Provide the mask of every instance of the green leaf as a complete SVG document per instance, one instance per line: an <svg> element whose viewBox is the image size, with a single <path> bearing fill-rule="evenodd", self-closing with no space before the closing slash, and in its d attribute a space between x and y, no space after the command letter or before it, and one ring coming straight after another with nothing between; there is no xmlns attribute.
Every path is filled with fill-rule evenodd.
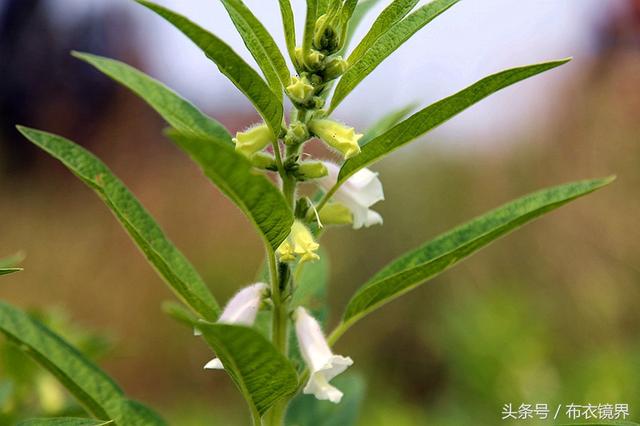
<svg viewBox="0 0 640 426"><path fill-rule="evenodd" d="M557 67L569 61L571 59L565 59L509 69L486 77L472 85L421 110L363 146L360 154L346 161L340 171L339 182L343 182L350 176L362 168L373 163L382 157L409 142L438 126L467 108L497 91L525 79Z"/></svg>
<svg viewBox="0 0 640 426"><path fill-rule="evenodd" d="M245 95L252 103L276 136L280 135L282 131L283 111L283 104L256 71L250 66L229 46L217 37L194 23L183 16L161 6L144 0L136 0L168 21L188 37L218 66L219 70L231 80Z"/></svg>
<svg viewBox="0 0 640 426"><path fill-rule="evenodd" d="M312 45L313 38L314 34L316 21L319 15L318 12L318 0L306 0L307 9L306 11L304 32L303 36L303 40L302 49L305 56L310 52Z"/></svg>
<svg viewBox="0 0 640 426"><path fill-rule="evenodd" d="M20 251L10 256L0 259L0 268L14 268L22 262L26 257L24 253L25 252Z"/></svg>
<svg viewBox="0 0 640 426"><path fill-rule="evenodd" d="M343 51L349 47L357 29L366 15L380 0L366 0L358 3L355 9L348 26L346 38L344 46Z"/></svg>
<svg viewBox="0 0 640 426"><path fill-rule="evenodd" d="M284 198L280 192L264 175L258 174L254 171L250 162L243 156L235 152L233 147L213 141L182 134L176 131L167 132L178 146L186 152L200 165L207 177L228 197L238 206L258 229L267 243L275 250L289 234L293 219L293 215Z"/></svg>
<svg viewBox="0 0 640 426"><path fill-rule="evenodd" d="M393 27L396 23L407 15L415 6L420 0L396 0L387 6L374 22L370 29L350 55L347 63L354 64L359 61L362 57L373 45L380 37Z"/></svg>
<svg viewBox="0 0 640 426"><path fill-rule="evenodd" d="M190 133L205 137L209 137L227 143L232 143L230 134L220 123L206 115L193 105L163 84L138 70L120 61L86 53L72 52L73 56L88 63L117 82L125 86L139 96L164 118L171 126L184 133Z"/></svg>
<svg viewBox="0 0 640 426"><path fill-rule="evenodd" d="M203 336L221 361L229 375L248 401L252 412L262 415L278 400L296 391L298 383L296 372L288 360L278 352L274 346L255 330L242 326L223 324L201 323L194 324L202 332Z"/></svg>
<svg viewBox="0 0 640 426"><path fill-rule="evenodd" d="M171 317L178 322L191 327L193 323L198 320L194 316L181 305L172 301L164 301L162 304L162 311L166 314Z"/></svg>
<svg viewBox="0 0 640 426"><path fill-rule="evenodd" d="M393 111L385 115L369 128L368 128L359 142L362 147L370 141L379 136L404 119L417 107L413 104Z"/></svg>
<svg viewBox="0 0 640 426"><path fill-rule="evenodd" d="M273 38L263 25L250 10L241 0L221 0L228 13L250 52L263 72L273 92L282 100L282 94L283 88L290 84L291 77L286 62Z"/></svg>
<svg viewBox="0 0 640 426"><path fill-rule="evenodd" d="M295 60L296 37L295 30L294 14L291 5L290 0L279 0L279 3L283 25L285 40L290 59L294 62Z"/></svg>
<svg viewBox="0 0 640 426"><path fill-rule="evenodd" d="M295 426L356 426L365 391L365 383L363 378L356 374L351 373L339 376L331 382L344 393L343 398L339 404L334 404L327 401L321 401L317 399L312 395L299 394L294 398L289 407L286 416L286 425Z"/></svg>
<svg viewBox="0 0 640 426"><path fill-rule="evenodd" d="M40 418L36 419L32 419L24 421L18 423L17 426L101 426L114 425L113 421L106 421L83 418Z"/></svg>
<svg viewBox="0 0 640 426"><path fill-rule="evenodd" d="M3 275L7 275L12 273L19 272L23 270L22 268L0 268L0 276Z"/></svg>
<svg viewBox="0 0 640 426"><path fill-rule="evenodd" d="M118 178L100 160L83 148L68 140L56 135L20 126L19 130L25 137L60 161L100 196L133 239L149 261L170 286L181 300L206 319L215 320L219 312L219 307L215 299L197 272L180 251L171 243L151 216ZM231 149L229 145L218 142L214 142Z"/></svg>
<svg viewBox="0 0 640 426"><path fill-rule="evenodd" d="M414 34L423 27L460 0L435 0L419 8L396 24L377 39L356 63L349 63L350 67L342 77L336 88L329 111L331 113L351 91L382 62Z"/></svg>
<svg viewBox="0 0 640 426"><path fill-rule="evenodd" d="M71 394L75 396L88 412L99 419L112 419L120 425L142 426L161 425L165 424L156 414L150 415L151 411L127 399L118 385L98 367L60 337L37 320L33 319L20 310L0 301L0 332L15 343L39 364L53 374Z"/></svg>
<svg viewBox="0 0 640 426"><path fill-rule="evenodd" d="M522 197L446 233L426 244L398 258L380 271L359 289L348 304L343 319L343 324L339 327L342 331L367 314L411 290L420 284L433 278L445 270L502 236L532 220L569 202L594 191L612 182L613 177L567 184L550 188Z"/></svg>

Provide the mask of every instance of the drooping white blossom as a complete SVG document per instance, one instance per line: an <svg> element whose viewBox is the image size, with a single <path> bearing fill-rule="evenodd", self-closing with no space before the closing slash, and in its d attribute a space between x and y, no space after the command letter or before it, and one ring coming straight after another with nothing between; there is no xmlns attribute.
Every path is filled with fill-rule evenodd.
<svg viewBox="0 0 640 426"><path fill-rule="evenodd" d="M310 371L309 379L303 390L304 394L313 394L317 399L330 401L338 404L344 394L328 382L347 369L353 362L351 358L333 354L323 334L319 323L302 307L298 307L295 312L295 327L300 351Z"/></svg>
<svg viewBox="0 0 640 426"><path fill-rule="evenodd" d="M383 218L377 213L369 208L379 201L384 200L384 194L382 184L378 177L377 173L373 172L367 168L363 168L357 172L341 185L332 198L333 201L345 205L351 212L353 216L353 228L357 229L383 223ZM339 168L336 164L329 162L324 162L328 172L327 176L318 180L319 185L327 192L336 184L339 172Z"/></svg>
<svg viewBox="0 0 640 426"><path fill-rule="evenodd" d="M237 292L228 302L218 320L218 323L242 325L250 326L254 323L262 301L268 287L266 283L259 282L246 287ZM206 369L223 369L222 363L218 358L214 358L203 367Z"/></svg>

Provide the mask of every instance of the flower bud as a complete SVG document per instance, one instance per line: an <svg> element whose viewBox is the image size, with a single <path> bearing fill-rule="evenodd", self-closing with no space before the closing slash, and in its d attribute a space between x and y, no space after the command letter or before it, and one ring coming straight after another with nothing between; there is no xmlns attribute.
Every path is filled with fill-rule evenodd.
<svg viewBox="0 0 640 426"><path fill-rule="evenodd" d="M328 203L320 210L319 215L320 223L328 225L347 225L353 223L353 215L350 209L346 205L339 203L332 202L334 203Z"/></svg>
<svg viewBox="0 0 640 426"><path fill-rule="evenodd" d="M313 41L313 45L316 49L332 53L340 49L340 32L333 21L328 14L324 14L317 19L315 26Z"/></svg>
<svg viewBox="0 0 640 426"><path fill-rule="evenodd" d="M294 59L293 57L295 67L299 70L304 68L305 64L304 58L303 49L302 47L295 47L294 52Z"/></svg>
<svg viewBox="0 0 640 426"><path fill-rule="evenodd" d="M313 95L315 89L310 83L306 76L299 77L293 76L290 85L286 87L286 91L293 101L298 103L303 104L309 101Z"/></svg>
<svg viewBox="0 0 640 426"><path fill-rule="evenodd" d="M254 154L250 157L251 162L253 166L260 169L271 170L277 170L275 159L273 156L263 152L259 152Z"/></svg>
<svg viewBox="0 0 640 426"><path fill-rule="evenodd" d="M329 119L314 119L308 125L309 129L326 143L343 154L344 158L348 159L360 153L360 147L357 142L364 135L355 133L355 129Z"/></svg>
<svg viewBox="0 0 640 426"><path fill-rule="evenodd" d="M306 226L300 220L295 220L291 228L291 232L287 238L276 251L277 254L281 262L286 262L293 261L299 257L300 264L307 261L320 259L316 252L319 247L319 244L315 242L314 237Z"/></svg>
<svg viewBox="0 0 640 426"><path fill-rule="evenodd" d="M291 123L288 129L284 139L285 143L289 145L299 144L306 141L309 137L309 133L307 127L303 122L296 121Z"/></svg>
<svg viewBox="0 0 640 426"><path fill-rule="evenodd" d="M342 57L336 57L328 62L324 71L324 77L325 81L329 81L338 78L346 72L348 65L347 61L343 60Z"/></svg>
<svg viewBox="0 0 640 426"><path fill-rule="evenodd" d="M303 181L321 178L328 175L328 170L322 161L305 161L298 165L296 172L296 176L299 180Z"/></svg>
<svg viewBox="0 0 640 426"><path fill-rule="evenodd" d="M324 63L325 55L315 49L311 49L305 58L305 63L309 69L314 70L318 70L322 68Z"/></svg>
<svg viewBox="0 0 640 426"><path fill-rule="evenodd" d="M247 130L242 132L238 132L233 140L236 151L249 158L255 153L263 149L275 140L272 132L266 124L261 124L252 127Z"/></svg>

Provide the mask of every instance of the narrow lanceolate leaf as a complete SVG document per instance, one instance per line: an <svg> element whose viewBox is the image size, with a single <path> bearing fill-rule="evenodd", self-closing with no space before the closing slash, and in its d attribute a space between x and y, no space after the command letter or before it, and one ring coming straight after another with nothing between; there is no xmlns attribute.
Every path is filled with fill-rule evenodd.
<svg viewBox="0 0 640 426"><path fill-rule="evenodd" d="M229 146L215 141L197 138L174 131L170 131L169 136L200 165L204 172L222 192L234 202L256 226L267 243L275 250L289 234L293 219L293 215L284 198L274 185L264 176L256 173L247 159Z"/></svg>
<svg viewBox="0 0 640 426"><path fill-rule="evenodd" d="M392 111L381 118L376 123L366 130L362 139L358 142L362 146L388 130L407 117L416 107L415 105L409 105L402 108Z"/></svg>
<svg viewBox="0 0 640 426"><path fill-rule="evenodd" d="M26 257L24 253L25 252L18 252L10 256L0 259L0 268L14 268L18 266L25 258Z"/></svg>
<svg viewBox="0 0 640 426"><path fill-rule="evenodd" d="M279 4L281 13L286 44L290 59L293 63L295 60L296 37L295 28L295 24L293 10L291 5L290 0L279 0Z"/></svg>
<svg viewBox="0 0 640 426"><path fill-rule="evenodd" d="M372 46L367 49L357 62L349 63L350 67L341 79L332 98L330 112L334 110L349 93L382 62L414 34L442 13L460 0L435 0L419 8L404 19L398 22L381 36L376 39Z"/></svg>
<svg viewBox="0 0 640 426"><path fill-rule="evenodd" d="M124 227L150 262L182 301L203 317L212 320L218 319L219 306L207 287L192 265L169 240L151 216L118 178L95 156L73 142L56 135L24 127L19 127L20 132L28 139L60 161L100 196ZM229 146L221 142L215 142L221 145Z"/></svg>
<svg viewBox="0 0 640 426"><path fill-rule="evenodd" d="M232 143L230 134L220 123L203 113L196 107L163 84L138 70L120 61L85 53L73 52L73 56L88 63L114 80L128 88L140 97L162 116L172 127L184 133L190 133L205 137L209 137L227 143Z"/></svg>
<svg viewBox="0 0 640 426"><path fill-rule="evenodd" d="M429 131L476 103L497 91L515 83L559 66L569 61L570 59L553 61L509 69L489 76L464 89L425 108L390 129L363 146L360 154L346 161L340 171L339 179L340 183L362 168L374 162L389 153Z"/></svg>
<svg viewBox="0 0 640 426"><path fill-rule="evenodd" d="M18 423L17 426L103 426L114 425L114 421L106 421L83 418L61 418L40 418L23 421Z"/></svg>
<svg viewBox="0 0 640 426"><path fill-rule="evenodd" d="M217 37L194 23L183 16L161 6L144 0L136 0L141 4L152 10L172 24L189 38L217 65L221 72L229 78L245 95L253 104L264 120L277 137L282 132L283 109L282 103L276 95L254 69L249 65L229 46Z"/></svg>
<svg viewBox="0 0 640 426"><path fill-rule="evenodd" d="M406 16L415 6L419 0L396 0L387 6L374 22L367 34L349 56L348 61L349 64L354 64L359 61L368 49L384 34L390 29L400 20Z"/></svg>
<svg viewBox="0 0 640 426"><path fill-rule="evenodd" d="M0 266L0 275L7 275L16 272L22 271L24 269L20 268L1 268Z"/></svg>
<svg viewBox="0 0 640 426"><path fill-rule="evenodd" d="M567 184L543 190L513 201L472 221L442 235L428 243L402 256L384 268L360 288L348 304L343 320L343 330L367 314L437 275L502 236L512 231L528 222L569 202L594 191L610 183L614 178L606 178Z"/></svg>
<svg viewBox="0 0 640 426"><path fill-rule="evenodd" d="M112 419L119 425L144 426L152 426L165 424L156 414L148 415L152 412L148 408L135 409L139 404L127 399L118 385L98 367L60 337L43 325L20 310L0 301L0 332L14 342L38 363L58 378L63 386L73 394L89 413L104 423Z"/></svg>
<svg viewBox="0 0 640 426"><path fill-rule="evenodd" d="M234 325L197 323L196 327L202 332L204 338L214 351L222 363L225 369L247 400L253 412L263 415L276 401L296 391L298 382L296 372L288 360L276 350L274 346L255 330L247 327Z"/></svg>
<svg viewBox="0 0 640 426"><path fill-rule="evenodd" d="M290 84L290 74L284 58L273 38L263 25L250 10L241 0L221 0L228 13L250 52L263 72L273 92L281 99L283 88Z"/></svg>
<svg viewBox="0 0 640 426"><path fill-rule="evenodd" d="M307 8L306 12L305 23L302 48L305 55L311 50L317 17L319 17L318 10L318 0L306 0L306 4Z"/></svg>
<svg viewBox="0 0 640 426"><path fill-rule="evenodd" d="M357 29L366 15L380 0L365 0L359 2L356 7L354 11L348 26L346 38L345 43L343 48L343 52L349 47Z"/></svg>

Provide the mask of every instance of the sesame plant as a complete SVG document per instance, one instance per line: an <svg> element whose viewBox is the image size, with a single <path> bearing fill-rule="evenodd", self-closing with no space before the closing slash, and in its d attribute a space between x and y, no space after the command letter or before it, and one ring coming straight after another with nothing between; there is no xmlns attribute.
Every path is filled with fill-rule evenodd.
<svg viewBox="0 0 640 426"><path fill-rule="evenodd" d="M223 126L158 81L121 62L85 53L72 53L141 97L170 124L165 134L195 162L215 186L245 214L264 243L264 268L257 283L237 285L239 289L222 310L211 289L128 189L96 156L61 136L20 126L23 136L59 160L101 197L181 303L166 303L165 312L185 324L211 348L216 357L204 364L203 374L228 374L246 400L253 425L307 424L354 424L361 385L345 379L339 387L334 380L358 361L333 353L333 345L356 323L504 235L550 211L608 184L611 178L580 181L546 189L512 201L431 240L390 262L359 288L347 304L337 324L326 324L326 252L320 241L324 232L381 225L384 219L370 207L384 199L381 179L368 167L498 90L566 63L564 59L517 67L497 72L452 95L412 113L410 108L386 113L381 121L362 133L332 116L335 110L378 65L427 24L456 4L458 0L435 0L420 6L417 0L391 0L360 41L351 44L355 27L378 0L307 0L305 22L297 33L290 0L279 0L287 49L280 50L270 33L242 0L220 0L260 70L255 70L222 40L183 16L152 2L137 1L188 37L252 103L262 120L232 136ZM0 329L61 380L93 419L37 420L24 424L75 424L159 425L165 423L152 411L127 399L112 380L54 333L15 308L0 304ZM305 151L308 142L318 139L331 150L330 158L314 158Z"/></svg>

